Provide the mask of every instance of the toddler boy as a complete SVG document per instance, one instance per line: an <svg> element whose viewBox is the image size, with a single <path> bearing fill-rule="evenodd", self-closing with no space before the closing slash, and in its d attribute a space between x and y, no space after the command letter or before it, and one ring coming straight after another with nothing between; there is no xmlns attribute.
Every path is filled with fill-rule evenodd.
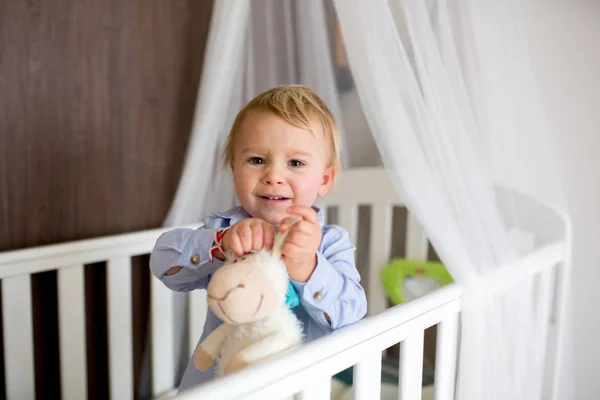
<svg viewBox="0 0 600 400"><path fill-rule="evenodd" d="M213 272L221 266L224 259L223 251L231 251L240 256L251 251L271 247L276 230L285 231L294 219L300 220L290 228L281 252L291 280L300 300L300 306L293 310L302 323L306 340L312 340L329 332L360 320L366 313L366 299L355 264L354 247L347 232L342 227L324 224L322 212L313 205L316 198L326 194L341 170L339 152L339 129L333 115L319 97L310 89L300 85L287 85L274 88L256 97L241 110L235 119L224 149L224 159L232 170L236 193L240 206L224 212L215 212L203 219L204 226L198 229L175 229L160 235L151 255L150 266L152 273L170 289L182 292L206 288ZM213 369L203 372L196 369L191 358L178 390L184 390L211 379L214 375ZM209 309L201 341L222 323ZM217 237L222 246L215 246Z"/></svg>

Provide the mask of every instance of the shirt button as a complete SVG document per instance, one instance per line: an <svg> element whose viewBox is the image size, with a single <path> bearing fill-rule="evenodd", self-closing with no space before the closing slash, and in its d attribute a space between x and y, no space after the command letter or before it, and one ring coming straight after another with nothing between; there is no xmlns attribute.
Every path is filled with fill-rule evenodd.
<svg viewBox="0 0 600 400"><path fill-rule="evenodd" d="M198 264L200 261L200 257L197 255L193 255L191 258L191 262L194 264Z"/></svg>
<svg viewBox="0 0 600 400"><path fill-rule="evenodd" d="M324 295L320 292L316 292L313 296L313 298L315 301L319 301L322 300L323 296Z"/></svg>

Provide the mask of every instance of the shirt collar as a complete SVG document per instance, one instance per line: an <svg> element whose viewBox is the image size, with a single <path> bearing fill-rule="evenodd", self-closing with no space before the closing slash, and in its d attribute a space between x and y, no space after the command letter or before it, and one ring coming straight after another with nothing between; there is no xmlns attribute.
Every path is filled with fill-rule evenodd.
<svg viewBox="0 0 600 400"><path fill-rule="evenodd" d="M243 219L251 217L247 212L247 211L240 206L238 206L223 212L212 212L212 214L218 217L229 220L229 226L233 225ZM318 207L313 205L312 207L317 213L317 218L320 226L322 227L325 223L324 218L324 214L322 210Z"/></svg>

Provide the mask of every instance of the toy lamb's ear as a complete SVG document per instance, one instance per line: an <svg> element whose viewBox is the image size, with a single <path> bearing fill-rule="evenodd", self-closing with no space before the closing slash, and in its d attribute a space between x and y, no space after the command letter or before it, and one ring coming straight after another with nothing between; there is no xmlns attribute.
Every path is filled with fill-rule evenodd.
<svg viewBox="0 0 600 400"><path fill-rule="evenodd" d="M236 255L233 251L226 251L224 254L225 257L224 264L227 264L232 263L238 260L247 256L248 255L256 253L256 251L252 250L250 252L240 257Z"/></svg>
<svg viewBox="0 0 600 400"><path fill-rule="evenodd" d="M233 262L238 258L236 254L232 251L227 251L224 253L225 261L224 259L224 264L228 264Z"/></svg>
<svg viewBox="0 0 600 400"><path fill-rule="evenodd" d="M275 236L274 243L272 249L272 255L277 259L281 258L281 248L285 239L291 228L297 221L298 220L293 220L289 225L286 231L284 232L280 232Z"/></svg>

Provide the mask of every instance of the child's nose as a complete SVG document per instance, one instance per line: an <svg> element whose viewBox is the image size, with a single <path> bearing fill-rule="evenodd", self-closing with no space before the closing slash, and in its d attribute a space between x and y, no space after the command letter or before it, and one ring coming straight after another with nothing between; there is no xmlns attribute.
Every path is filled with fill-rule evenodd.
<svg viewBox="0 0 600 400"><path fill-rule="evenodd" d="M275 168L270 168L265 174L264 178L264 182L267 184L272 185L279 185L284 183L283 174L282 174Z"/></svg>

